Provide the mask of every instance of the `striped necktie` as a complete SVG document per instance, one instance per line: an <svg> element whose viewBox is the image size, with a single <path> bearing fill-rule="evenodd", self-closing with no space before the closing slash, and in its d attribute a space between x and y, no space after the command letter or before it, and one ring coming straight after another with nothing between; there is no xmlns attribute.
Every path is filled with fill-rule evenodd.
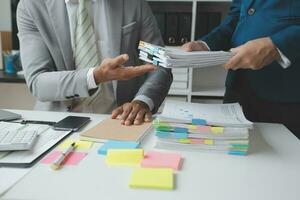
<svg viewBox="0 0 300 200"><path fill-rule="evenodd" d="M99 64L99 60L96 43L95 33L92 24L92 22L88 14L88 12L85 4L85 0L79 0L79 4L77 16L77 22L75 32L75 64L77 69L80 69L88 67L95 67Z"/></svg>

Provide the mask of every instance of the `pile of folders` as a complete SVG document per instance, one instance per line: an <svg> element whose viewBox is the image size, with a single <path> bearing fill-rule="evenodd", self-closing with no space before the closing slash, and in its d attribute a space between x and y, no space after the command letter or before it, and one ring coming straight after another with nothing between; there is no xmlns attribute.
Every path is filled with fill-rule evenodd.
<svg viewBox="0 0 300 200"><path fill-rule="evenodd" d="M196 68L211 67L223 65L232 57L232 52L216 51L200 51L188 52L184 51L179 48L166 48L141 41L140 41L138 49L139 49L139 59L148 63L167 68L184 68L191 67Z"/></svg>
<svg viewBox="0 0 300 200"><path fill-rule="evenodd" d="M157 118L153 123L155 128L156 132L157 139L156 148L176 150L198 151L226 153L232 155L247 155L249 146L249 135L248 128L234 127L225 127L205 125L193 124L178 123L166 122Z"/></svg>

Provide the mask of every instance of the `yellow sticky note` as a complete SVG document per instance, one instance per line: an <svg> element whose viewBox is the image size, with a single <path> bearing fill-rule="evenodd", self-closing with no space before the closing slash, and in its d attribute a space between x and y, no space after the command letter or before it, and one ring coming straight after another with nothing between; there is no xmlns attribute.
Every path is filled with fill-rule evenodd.
<svg viewBox="0 0 300 200"><path fill-rule="evenodd" d="M156 169L150 168L139 168L134 171L131 177L130 184L129 182L130 187L137 188L144 188L163 189L170 190L174 189L173 169L167 168L154 168Z"/></svg>
<svg viewBox="0 0 300 200"><path fill-rule="evenodd" d="M213 145L214 143L214 141L213 140L205 139L204 142L204 144L209 145Z"/></svg>
<svg viewBox="0 0 300 200"><path fill-rule="evenodd" d="M191 130L196 130L197 128L197 126L195 125L188 125L188 129Z"/></svg>
<svg viewBox="0 0 300 200"><path fill-rule="evenodd" d="M93 143L91 142L86 141L74 140L69 139L65 141L60 145L59 144L59 149L62 150L67 149L74 141L76 144L76 150L88 150L92 147Z"/></svg>
<svg viewBox="0 0 300 200"><path fill-rule="evenodd" d="M191 142L191 140L189 139L179 139L178 142L181 143L186 144L190 144Z"/></svg>
<svg viewBox="0 0 300 200"><path fill-rule="evenodd" d="M144 157L144 150L142 149L111 149L107 151L106 162L107 165L123 166L134 167L140 166L140 164Z"/></svg>
<svg viewBox="0 0 300 200"><path fill-rule="evenodd" d="M224 132L224 128L222 127L211 127L211 129L212 133L217 134L222 134Z"/></svg>

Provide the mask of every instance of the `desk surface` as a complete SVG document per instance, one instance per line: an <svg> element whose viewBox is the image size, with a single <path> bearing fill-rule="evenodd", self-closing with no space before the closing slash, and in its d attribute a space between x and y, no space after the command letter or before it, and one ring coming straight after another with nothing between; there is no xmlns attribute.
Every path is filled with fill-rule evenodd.
<svg viewBox="0 0 300 200"><path fill-rule="evenodd" d="M255 124L255 128L251 134L251 142L250 155L245 157L227 155L210 153L190 152L180 152L184 158L183 169L175 174L176 189L172 191L168 191L137 189L130 189L128 185L132 169L124 167L109 167L105 165L103 156L98 155L97 151L101 144L95 144L87 157L77 167L64 167L58 171L52 171L48 165L37 164L29 174L4 195L3 199L30 199L55 200L64 199L81 200L86 199L91 200L95 199L114 200L124 199L129 200L139 199L148 200L153 200L157 199L164 200L202 199L209 200L254 200L300 200L300 194L299 186L300 176L300 143L298 139L287 130L284 126L277 124ZM69 114L69 113L17 111L28 119L50 120L57 121ZM142 146L147 150L152 149L156 139L152 133L144 139ZM89 128L104 119L104 115L89 115L93 119L87 128ZM70 137L77 138L79 134L75 134ZM77 114L85 116L87 114Z"/></svg>

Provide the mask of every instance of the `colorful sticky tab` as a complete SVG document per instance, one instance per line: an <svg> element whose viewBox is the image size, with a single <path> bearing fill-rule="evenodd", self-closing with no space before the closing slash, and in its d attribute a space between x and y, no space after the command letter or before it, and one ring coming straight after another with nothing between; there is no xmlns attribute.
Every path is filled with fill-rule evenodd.
<svg viewBox="0 0 300 200"><path fill-rule="evenodd" d="M174 138L177 139L187 139L188 137L188 133L175 133L177 132L173 133Z"/></svg>
<svg viewBox="0 0 300 200"><path fill-rule="evenodd" d="M162 126L158 126L156 129L159 131L163 131L172 132L173 130L173 128L169 127Z"/></svg>
<svg viewBox="0 0 300 200"><path fill-rule="evenodd" d="M125 149L119 150L111 149L107 151L106 162L107 165L122 166L135 167L140 166L140 163L144 157L144 153L143 149Z"/></svg>
<svg viewBox="0 0 300 200"><path fill-rule="evenodd" d="M224 131L224 127L211 127L211 132L215 134L222 134Z"/></svg>
<svg viewBox="0 0 300 200"><path fill-rule="evenodd" d="M113 140L109 140L111 141L108 141L102 145L100 149L98 150L98 154L105 155L107 154L108 149L134 149L138 148L139 144L140 143L135 142L119 141Z"/></svg>
<svg viewBox="0 0 300 200"><path fill-rule="evenodd" d="M189 125L186 127L190 130L196 130L197 128L197 126L195 125Z"/></svg>
<svg viewBox="0 0 300 200"><path fill-rule="evenodd" d="M171 190L174 188L174 184L173 171L174 170L166 168L158 169L144 168L140 168L135 170L132 174L129 186L133 188L143 188L162 189Z"/></svg>
<svg viewBox="0 0 300 200"><path fill-rule="evenodd" d="M204 144L204 140L202 139L189 139L191 140L191 144Z"/></svg>
<svg viewBox="0 0 300 200"><path fill-rule="evenodd" d="M214 143L214 141L210 139L205 139L204 142L204 144L209 145L213 145Z"/></svg>
<svg viewBox="0 0 300 200"><path fill-rule="evenodd" d="M207 125L207 124L206 120L202 119L192 119L192 124L195 125L205 125L203 126Z"/></svg>
<svg viewBox="0 0 300 200"><path fill-rule="evenodd" d="M69 139L65 141L61 144L60 144L58 148L61 150L68 149L66 148L70 147L70 146L74 141L76 144L76 150L88 150L92 147L93 143L88 141L84 141L76 140Z"/></svg>
<svg viewBox="0 0 300 200"><path fill-rule="evenodd" d="M156 131L156 136L162 138L166 138L171 137L171 133L169 132L160 131Z"/></svg>
<svg viewBox="0 0 300 200"><path fill-rule="evenodd" d="M191 139L179 139L178 142L180 143L187 144L191 144Z"/></svg>
<svg viewBox="0 0 300 200"><path fill-rule="evenodd" d="M175 170L179 170L181 166L181 157L179 154L173 153L169 153L154 151L150 151L145 154L144 158L141 163L142 168L143 167L150 168L172 168Z"/></svg>
<svg viewBox="0 0 300 200"><path fill-rule="evenodd" d="M66 158L63 162L62 164L65 165L78 165L83 158L86 157L87 153L81 152L71 152ZM62 152L60 151L53 151L44 157L41 161L41 163L46 164L51 164L60 156Z"/></svg>
<svg viewBox="0 0 300 200"><path fill-rule="evenodd" d="M179 133L188 133L188 129L186 128L180 128L176 127L178 128L174 128L174 132Z"/></svg>
<svg viewBox="0 0 300 200"><path fill-rule="evenodd" d="M210 133L211 129L211 127L209 126L204 126L200 125L198 126L197 126L196 130L202 133L202 132L206 132L205 133L207 132Z"/></svg>
<svg viewBox="0 0 300 200"><path fill-rule="evenodd" d="M241 151L232 151L228 152L229 155L233 155L242 156L246 156L247 154L247 152Z"/></svg>

